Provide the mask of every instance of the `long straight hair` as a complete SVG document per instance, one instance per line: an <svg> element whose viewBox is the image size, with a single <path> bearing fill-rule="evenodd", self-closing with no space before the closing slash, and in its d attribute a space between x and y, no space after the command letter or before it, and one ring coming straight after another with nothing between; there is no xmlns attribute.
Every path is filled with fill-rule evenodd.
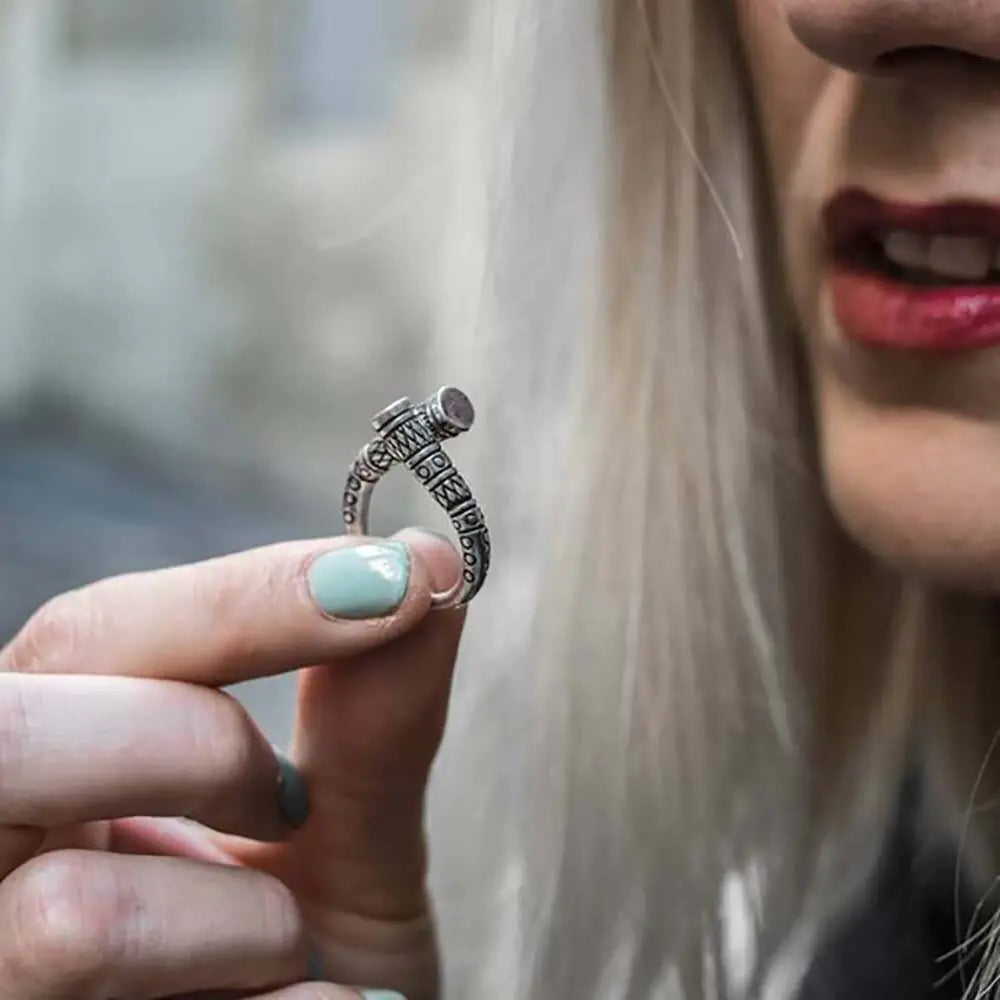
<svg viewBox="0 0 1000 1000"><path fill-rule="evenodd" d="M792 987L815 930L865 883L911 734L928 599L921 589L878 567L837 528L824 500L808 381L781 283L780 257L748 83L729 2L717 0L494 0L481 13L473 137L463 169L477 183L460 198L448 281L467 292L448 316L438 361L471 383L483 417L476 479L493 520L497 569L472 613L445 748L431 789L431 858L450 997L619 998L778 996Z"/></svg>

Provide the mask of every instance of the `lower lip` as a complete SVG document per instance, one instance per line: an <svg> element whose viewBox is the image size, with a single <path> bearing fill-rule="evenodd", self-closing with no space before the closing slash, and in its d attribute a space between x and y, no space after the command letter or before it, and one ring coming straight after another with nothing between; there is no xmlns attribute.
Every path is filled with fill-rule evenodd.
<svg viewBox="0 0 1000 1000"><path fill-rule="evenodd" d="M968 350L1000 344L1000 285L924 287L911 285L843 263L835 263L829 280L836 320L849 339L880 347L931 352L947 352Z"/></svg>

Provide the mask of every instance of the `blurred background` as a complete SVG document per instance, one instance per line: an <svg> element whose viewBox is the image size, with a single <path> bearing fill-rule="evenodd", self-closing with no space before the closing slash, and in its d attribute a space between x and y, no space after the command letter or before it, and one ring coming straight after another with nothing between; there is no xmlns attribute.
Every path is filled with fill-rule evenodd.
<svg viewBox="0 0 1000 1000"><path fill-rule="evenodd" d="M449 151L458 108L470 0L0 0L0 645L47 597L105 575L166 565L295 537L339 533L339 496L346 467L369 434L369 416L400 394L425 395L448 377L431 356L450 183ZM285 678L242 686L238 692L274 739L284 742L291 722L292 684ZM376 529L433 519L404 475L379 493Z"/></svg>

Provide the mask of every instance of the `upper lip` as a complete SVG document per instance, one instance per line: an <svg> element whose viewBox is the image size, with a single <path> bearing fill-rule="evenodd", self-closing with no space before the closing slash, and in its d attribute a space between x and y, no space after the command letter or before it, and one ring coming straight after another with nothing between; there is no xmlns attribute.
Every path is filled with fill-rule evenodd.
<svg viewBox="0 0 1000 1000"><path fill-rule="evenodd" d="M859 188L848 188L839 192L828 201L823 210L823 221L828 238L834 250L849 247L866 237L894 229L900 229L933 235L952 235L977 236L1000 239L1000 204L972 199L956 199L930 204L890 202Z"/></svg>

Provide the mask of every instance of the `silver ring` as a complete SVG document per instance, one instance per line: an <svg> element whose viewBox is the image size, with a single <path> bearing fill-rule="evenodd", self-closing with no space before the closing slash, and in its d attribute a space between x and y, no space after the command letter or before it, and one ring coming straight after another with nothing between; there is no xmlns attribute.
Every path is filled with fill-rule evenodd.
<svg viewBox="0 0 1000 1000"><path fill-rule="evenodd" d="M371 422L377 435L363 447L352 466L344 489L342 512L346 532L351 535L367 535L371 497L377 483L394 465L405 464L420 483L448 514L459 539L459 548L463 561L462 573L450 590L432 595L432 605L437 608L455 608L467 605L483 586L490 565L491 543L483 513L470 488L442 447L442 442L469 430L474 422L475 413L470 399L456 387L443 387L425 401L415 405L406 397L396 401L376 415Z"/></svg>

